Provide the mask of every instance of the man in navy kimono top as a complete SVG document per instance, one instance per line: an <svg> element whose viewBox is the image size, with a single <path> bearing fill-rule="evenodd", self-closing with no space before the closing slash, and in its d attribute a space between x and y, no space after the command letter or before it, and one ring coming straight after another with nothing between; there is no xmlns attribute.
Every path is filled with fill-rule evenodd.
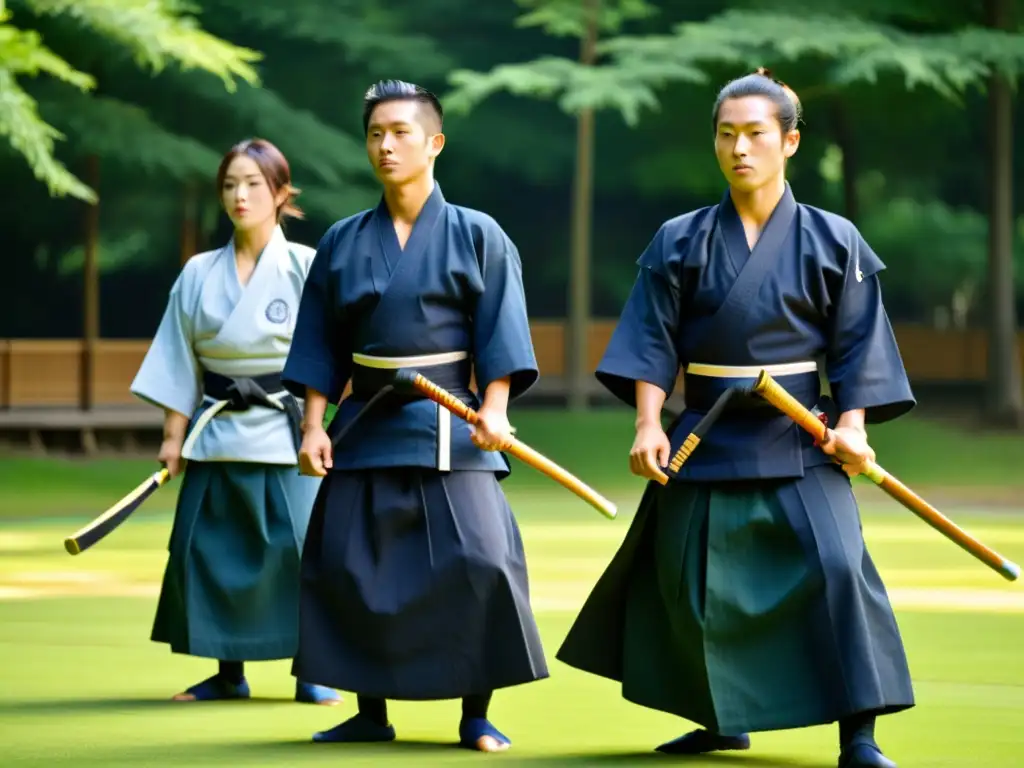
<svg viewBox="0 0 1024 768"><path fill-rule="evenodd" d="M785 162L797 150L799 103L792 91L761 72L727 84L713 110L716 154L730 187L720 202L665 222L639 260L640 272L596 375L617 398L636 408L637 431L629 462L634 473L652 480L667 473L668 485L649 482L628 536L585 604L556 657L571 666L621 682L624 698L703 726L657 749L681 755L750 747L749 733L839 722L840 768L892 768L873 737L876 716L913 707L914 697L901 637L883 584L864 543L850 479L872 454L863 425L889 420L909 411L915 403L881 298L878 274L884 267L848 220L795 201L785 177ZM669 459L721 394L735 384L751 384L763 368L809 409L821 403L819 362L823 362L835 406L829 439L819 448L788 418L755 395L733 399L684 464L674 472ZM682 366L687 409L665 433L659 416Z"/></svg>
<svg viewBox="0 0 1024 768"><path fill-rule="evenodd" d="M304 290L283 382L307 402L300 462L303 473L324 477L312 514L302 560L300 636L294 674L358 694L359 713L332 729L315 735L314 741L388 741L396 737L387 715L386 699L427 700L462 698L460 745L484 751L507 749L511 742L486 719L492 690L547 678L548 672L530 603L524 551L518 527L498 482L511 471L502 452L511 439L506 405L537 381L538 372L528 323L518 251L499 225L486 214L447 203L433 177L434 161L444 145L438 100L417 86L385 80L368 91L363 115L369 158L385 190L379 206L336 222L321 240ZM415 369L480 412L480 424L474 429L428 399L390 388L399 368ZM322 426L327 402L338 403L347 384L352 387L326 432ZM471 388L472 374L483 401Z"/></svg>

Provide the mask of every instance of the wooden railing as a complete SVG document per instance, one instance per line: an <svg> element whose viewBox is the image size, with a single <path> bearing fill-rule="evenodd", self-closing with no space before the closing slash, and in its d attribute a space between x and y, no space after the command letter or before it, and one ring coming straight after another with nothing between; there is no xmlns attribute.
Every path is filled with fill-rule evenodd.
<svg viewBox="0 0 1024 768"><path fill-rule="evenodd" d="M82 389L82 341L66 339L29 340L23 339L0 339L0 408L37 407L75 407L79 405ZM938 331L924 326L898 325L895 330L910 377L916 383L951 382L980 382L986 378L986 336L982 330ZM101 340L96 347L92 390L96 406L137 404L128 389L149 345L149 340ZM563 320L536 320L531 327L542 378L557 381L564 373ZM591 324L588 369L594 370L607 344L614 324L614 320L599 320ZM1024 336L1022 332L1018 345L1023 360L1024 356Z"/></svg>

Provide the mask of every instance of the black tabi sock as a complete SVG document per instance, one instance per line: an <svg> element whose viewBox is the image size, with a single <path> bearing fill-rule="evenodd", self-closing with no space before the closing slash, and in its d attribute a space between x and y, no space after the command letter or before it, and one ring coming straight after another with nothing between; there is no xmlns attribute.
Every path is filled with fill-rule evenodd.
<svg viewBox="0 0 1024 768"><path fill-rule="evenodd" d="M361 695L357 695L358 710L359 714L371 720L375 723L381 726L388 726L388 720L386 699L369 697Z"/></svg>
<svg viewBox="0 0 1024 768"><path fill-rule="evenodd" d="M486 719L492 694L489 692L485 694L473 695L464 697L462 701L462 716L464 720L473 719Z"/></svg>
<svg viewBox="0 0 1024 768"><path fill-rule="evenodd" d="M219 661L219 677L232 684L237 685L243 681L244 677L244 663L236 661Z"/></svg>
<svg viewBox="0 0 1024 768"><path fill-rule="evenodd" d="M854 741L875 744L874 731L876 716L875 712L864 712L844 718L839 721L840 739L840 745L843 749Z"/></svg>

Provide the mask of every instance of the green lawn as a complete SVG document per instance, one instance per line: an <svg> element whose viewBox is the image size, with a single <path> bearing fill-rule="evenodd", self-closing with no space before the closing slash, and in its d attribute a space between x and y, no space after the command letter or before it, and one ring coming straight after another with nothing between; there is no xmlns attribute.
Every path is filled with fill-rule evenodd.
<svg viewBox="0 0 1024 768"><path fill-rule="evenodd" d="M0 714L2 766L47 766L64 763L87 767L433 765L487 760L544 766L647 764L648 760L702 766L835 766L836 734L834 727L755 735L752 751L734 758L676 761L650 752L653 746L688 729L688 723L623 702L614 684L569 669L552 658L574 613L624 534L641 486L623 471L631 436L630 416L621 410L577 419L530 412L515 418L521 438L582 476L621 505L620 520L609 521L529 468L519 467L507 489L521 519L531 569L532 595L551 664L551 679L495 695L492 719L515 741L512 753L488 757L452 749L458 702L391 705L400 744L349 748L309 743L309 736L354 712L353 696L337 709L290 704L292 683L286 662L250 665L248 672L257 700L230 704L183 704L166 701L170 695L211 673L209 662L174 656L148 640L169 529L175 488L163 489L135 517L95 548L73 559L62 551L62 538L152 472L152 460L80 462L0 459ZM879 722L878 737L901 768L1010 768L1024 761L1024 664L1024 587L1003 580L908 513L869 496L864 513L865 535L891 592L911 658L919 707ZM909 421L873 432L880 462L914 487L980 487L1021 482L1024 441L956 435L928 423ZM951 517L1010 559L1024 563L1024 527L1016 516L958 507ZM586 452L570 447L566 435L573 435Z"/></svg>
<svg viewBox="0 0 1024 768"><path fill-rule="evenodd" d="M965 432L920 418L907 418L870 429L870 438L881 465L919 492L975 489L980 500L991 496L994 488L1002 498L1018 496L1024 510L1024 436ZM42 516L85 519L95 516L134 487L156 469L154 458L48 459L0 457L0 518L30 520ZM610 498L637 492L641 482L628 474L627 459L633 435L633 417L628 410L615 407L579 416L552 410L512 411L519 439L552 459ZM551 480L513 459L513 474L507 482L509 488L517 490L549 489ZM172 509L175 482L147 503L147 511ZM572 504L554 504L554 508L574 519L579 514ZM554 510L544 509L545 517Z"/></svg>

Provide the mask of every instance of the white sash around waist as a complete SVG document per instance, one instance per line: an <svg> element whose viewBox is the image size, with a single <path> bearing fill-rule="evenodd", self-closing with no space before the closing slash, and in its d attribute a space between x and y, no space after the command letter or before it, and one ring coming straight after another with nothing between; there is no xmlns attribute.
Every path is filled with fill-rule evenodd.
<svg viewBox="0 0 1024 768"><path fill-rule="evenodd" d="M690 375L720 378L756 378L763 370L771 376L782 376L818 372L818 364L814 361L802 361L790 363L747 366L733 366L698 363L691 363L686 366L685 372Z"/></svg>
<svg viewBox="0 0 1024 768"><path fill-rule="evenodd" d="M447 364L469 359L469 353L465 351L450 352L400 357L386 357L369 355L361 353L353 353L352 358L353 362L364 367L379 369L394 369L425 367Z"/></svg>

